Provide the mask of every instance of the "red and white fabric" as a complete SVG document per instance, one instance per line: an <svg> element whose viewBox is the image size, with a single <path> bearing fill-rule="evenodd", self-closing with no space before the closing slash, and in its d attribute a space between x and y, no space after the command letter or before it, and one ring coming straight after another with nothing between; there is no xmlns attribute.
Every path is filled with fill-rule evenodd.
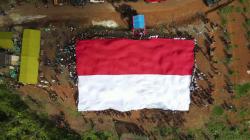
<svg viewBox="0 0 250 140"><path fill-rule="evenodd" d="M127 111L148 108L154 108L168 110L172 110L185 111L189 110L190 98L190 87L192 71L194 63L194 55L193 51L194 47L194 40L189 40L159 39L141 40L119 39L104 39L84 40L77 42L76 57L78 80L78 90L79 94L78 111L96 111L110 109L114 109L120 111Z"/></svg>

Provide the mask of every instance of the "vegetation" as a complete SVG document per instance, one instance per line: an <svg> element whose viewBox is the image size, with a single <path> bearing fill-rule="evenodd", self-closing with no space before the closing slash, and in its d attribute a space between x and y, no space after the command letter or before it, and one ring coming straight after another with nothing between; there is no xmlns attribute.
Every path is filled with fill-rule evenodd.
<svg viewBox="0 0 250 140"><path fill-rule="evenodd" d="M178 128L172 127L163 127L159 129L160 135L163 136L168 136L175 133L179 133L180 130Z"/></svg>
<svg viewBox="0 0 250 140"><path fill-rule="evenodd" d="M230 57L225 57L224 63L227 65L229 65L232 61L233 59Z"/></svg>
<svg viewBox="0 0 250 140"><path fill-rule="evenodd" d="M226 16L232 13L233 12L233 8L235 7L232 6L228 6L221 8L219 11L221 14Z"/></svg>
<svg viewBox="0 0 250 140"><path fill-rule="evenodd" d="M224 112L223 108L220 106L215 106L212 111L212 115L217 116L221 116Z"/></svg>
<svg viewBox="0 0 250 140"><path fill-rule="evenodd" d="M104 132L100 132L92 131L84 133L82 136L78 134L69 128L58 128L52 121L48 119L46 115L39 115L31 111L28 107L20 98L20 96L13 91L11 91L4 86L5 85L0 85L0 99L1 97L0 104L0 133L1 131L0 140L13 139L18 139L22 140L31 139L37 140L38 139L51 140L49 139L72 140L82 139L85 140L108 140L109 137L111 137L111 134Z"/></svg>
<svg viewBox="0 0 250 140"><path fill-rule="evenodd" d="M228 16L228 15L232 13L234 9L234 7L232 6L227 6L219 9L219 14L221 18L221 23L224 28L227 24L228 22L227 18ZM238 8L236 8L236 11L240 9Z"/></svg>
<svg viewBox="0 0 250 140"><path fill-rule="evenodd" d="M243 4L248 2L248 0L239 0L240 3Z"/></svg>
<svg viewBox="0 0 250 140"><path fill-rule="evenodd" d="M0 124L1 134L0 139L17 139L15 138L24 139L79 139L80 137L81 136L71 130L62 128L57 128L52 124L54 123L50 121L43 115L44 116L39 116L32 112L31 111L26 104L22 101L18 95L11 91L6 88L5 86L1 85L0 88L0 116L1 120Z"/></svg>
<svg viewBox="0 0 250 140"><path fill-rule="evenodd" d="M228 74L231 76L237 74L236 72L235 74L235 71L231 69L228 69Z"/></svg>
<svg viewBox="0 0 250 140"><path fill-rule="evenodd" d="M246 37L248 41L248 43L247 47L250 51L250 42L249 44L250 40L250 18L248 18L244 21L246 22L242 25L245 27L246 33Z"/></svg>
<svg viewBox="0 0 250 140"><path fill-rule="evenodd" d="M238 113L239 117L242 118L246 117L246 116L250 115L250 110L247 108L240 108L240 109Z"/></svg>
<svg viewBox="0 0 250 140"><path fill-rule="evenodd" d="M161 139L181 139L182 136L185 135L184 137L186 138L190 136L188 134L186 135L182 132L180 131L182 130L176 127L168 126L164 126L166 127L160 127L154 128L154 132L158 134L163 138Z"/></svg>
<svg viewBox="0 0 250 140"><path fill-rule="evenodd" d="M229 120L227 115L222 115L225 114L225 113L222 107L217 105L213 108L212 113L210 119L205 125L205 126L199 129L191 130L189 130L189 135L193 136L192 137L192 139L204 139L223 140L243 140L248 139L250 138L249 125L247 120L244 120L249 113L249 109L245 108L241 108L238 113L238 116L236 117L240 117L241 122L237 124L230 123L230 120Z"/></svg>
<svg viewBox="0 0 250 140"><path fill-rule="evenodd" d="M211 120L211 121L207 123L205 131L207 132L207 136L211 138L211 139L222 140L241 140L248 139L250 137L250 133L249 133L247 128L240 128L239 126L235 125L235 126L227 124L223 122L219 122Z"/></svg>
<svg viewBox="0 0 250 140"><path fill-rule="evenodd" d="M242 97L248 95L250 91L250 82L242 84L240 84L236 85L235 87L236 97Z"/></svg>
<svg viewBox="0 0 250 140"><path fill-rule="evenodd" d="M236 7L235 9L237 13L243 13L244 11L244 9L240 7Z"/></svg>
<svg viewBox="0 0 250 140"><path fill-rule="evenodd" d="M93 131L94 130L87 132L83 134L82 139L83 140L115 140L113 139L112 138L112 134L108 132L101 132Z"/></svg>
<svg viewBox="0 0 250 140"><path fill-rule="evenodd" d="M249 139L250 135L249 131L248 130L248 126L243 124L243 123L238 125L234 125L226 123L226 121L218 121L217 116L216 118L212 118L206 123L204 127L198 129L188 130L188 132L183 132L179 129L170 127L166 127L160 128L158 129L160 134L163 138L167 138L179 140L183 139L192 140L208 139L215 140L244 140Z"/></svg>

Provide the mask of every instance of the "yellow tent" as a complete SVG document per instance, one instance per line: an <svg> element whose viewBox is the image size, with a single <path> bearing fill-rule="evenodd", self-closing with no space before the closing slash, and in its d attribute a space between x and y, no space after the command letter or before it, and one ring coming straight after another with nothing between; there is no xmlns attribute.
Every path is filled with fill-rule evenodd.
<svg viewBox="0 0 250 140"><path fill-rule="evenodd" d="M12 39L13 33L11 32L0 32L0 48L7 49L12 49L13 47L13 43Z"/></svg>
<svg viewBox="0 0 250 140"><path fill-rule="evenodd" d="M20 70L19 81L20 82L27 84L36 84L38 80L38 73L39 63L40 45L40 38L41 34L40 30L26 29L25 28L23 35L22 45L21 60Z"/></svg>

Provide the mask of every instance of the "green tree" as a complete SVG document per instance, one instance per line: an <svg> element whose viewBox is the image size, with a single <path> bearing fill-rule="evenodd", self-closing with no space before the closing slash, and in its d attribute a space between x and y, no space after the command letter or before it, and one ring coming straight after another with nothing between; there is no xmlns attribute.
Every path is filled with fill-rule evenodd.
<svg viewBox="0 0 250 140"><path fill-rule="evenodd" d="M20 99L19 95L15 94L15 92L8 89L3 85L0 85L0 130L1 134L0 138L3 139L19 139L23 140L30 139L63 139L67 140L74 139L80 139L80 135L69 129L61 128L57 128L52 121L49 120L43 116L39 116L30 110L26 104Z"/></svg>
<svg viewBox="0 0 250 140"><path fill-rule="evenodd" d="M26 104L21 100L19 95L14 91L10 91L5 85L0 85L0 140L16 139L25 140L29 139L30 140L87 140L113 140L111 133L107 132L92 131L86 132L81 136L69 128L58 128L52 121L48 119L46 115L39 115L30 110Z"/></svg>

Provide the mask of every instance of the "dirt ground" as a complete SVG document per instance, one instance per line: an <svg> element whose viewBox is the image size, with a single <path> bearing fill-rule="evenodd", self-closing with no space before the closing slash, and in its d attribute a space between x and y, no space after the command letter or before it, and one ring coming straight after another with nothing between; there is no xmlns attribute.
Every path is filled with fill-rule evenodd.
<svg viewBox="0 0 250 140"><path fill-rule="evenodd" d="M51 4L48 9L41 5L37 8L33 5L22 4L9 12L9 14L18 14L24 17L38 15L42 15L46 16L42 21L50 22L57 21L64 21L69 19L73 21L80 21L84 25L90 25L92 21L100 21L110 19L108 20L113 20L118 23L122 27L126 27L127 23L121 19L121 15L117 12L114 7L111 3L106 2L101 4L88 4L83 7L74 7L66 5L53 7ZM164 1L160 3L152 3L154 4L146 3L141 0L135 3L133 2L128 2L124 4L130 5L132 8L136 9L137 13L145 15L146 24L148 27L152 27L156 25L169 23L176 22L184 20L187 20L196 14L200 12L206 12L209 8L205 6L201 0L187 0L183 1L177 0L170 0Z"/></svg>
<svg viewBox="0 0 250 140"><path fill-rule="evenodd" d="M212 108L215 104L219 105L226 101L232 103L237 107L250 106L249 99L235 100L225 89L225 76L228 71L223 62L225 58L224 45L220 38L223 33L223 29L212 30L209 24L203 23L200 19L192 23L192 31L194 27L198 28L199 25L203 25L210 35L214 36L215 42L212 46L216 48L214 52L214 59L218 61L214 66L218 69L219 73L207 79L214 85L214 91L211 93L214 103L201 106L196 105L192 100L189 112L176 112L157 110L146 110L148 109L127 112L123 113L112 110L97 112L76 112L77 89L69 78L67 69L62 69L62 74L56 74L55 70L50 66L45 65L45 58L53 61L56 55L56 44L63 45L73 36L77 34L77 31L70 32L70 28L62 23L72 22L82 27L90 25L92 20L106 20L111 19L115 21L122 27L127 27L126 23L121 19L120 14L116 12L112 5L108 3L103 4L90 4L82 8L80 7L62 6L62 7L36 8L32 5L21 5L10 11L10 13L17 13L23 16L34 15L46 15L42 22L47 24L41 25L48 27L49 21L57 21L51 23L57 29L48 32L42 31L42 38L44 41L41 46L42 53L40 70L45 77L40 78L49 81L48 87L42 87L29 85L24 86L19 89L22 93L23 97L32 106L30 107L38 112L45 112L51 117L55 116L63 112L66 122L71 128L80 133L92 129L108 131L118 133L116 127L116 121L134 124L137 126L138 133L147 136L151 139L161 139L160 134L154 132L155 128L163 126L174 126L179 127L185 130L200 128L208 121ZM141 1L134 3L129 3L137 12L145 15L146 19L146 25L150 27L158 27L159 25L182 21L185 21L199 12L205 12L210 9L205 6L201 0L169 0L156 4L148 4ZM246 46L247 42L245 35L245 30L243 26L244 18L240 13L233 12L228 18L228 22L226 29L232 34L231 39L232 43L239 45L233 51L233 60L230 66L235 72L229 79L235 84L250 81L250 75L245 72L248 70L247 65L250 61L250 53ZM207 59L206 55L200 51L196 55L196 61L197 65L204 74L213 73L210 62ZM203 51L207 51L204 42L204 35L191 32ZM221 18L218 14L217 10L206 15L211 22L221 24ZM235 113L227 113L234 124L240 121L235 117ZM206 88L208 84L200 79L199 84ZM176 28L185 28L189 27L188 23ZM230 4L234 6L241 6L237 1ZM127 133L126 126L123 128L118 129ZM59 82L52 82L53 79L58 79ZM45 29L40 25L38 28ZM35 101L37 105L33 105Z"/></svg>

